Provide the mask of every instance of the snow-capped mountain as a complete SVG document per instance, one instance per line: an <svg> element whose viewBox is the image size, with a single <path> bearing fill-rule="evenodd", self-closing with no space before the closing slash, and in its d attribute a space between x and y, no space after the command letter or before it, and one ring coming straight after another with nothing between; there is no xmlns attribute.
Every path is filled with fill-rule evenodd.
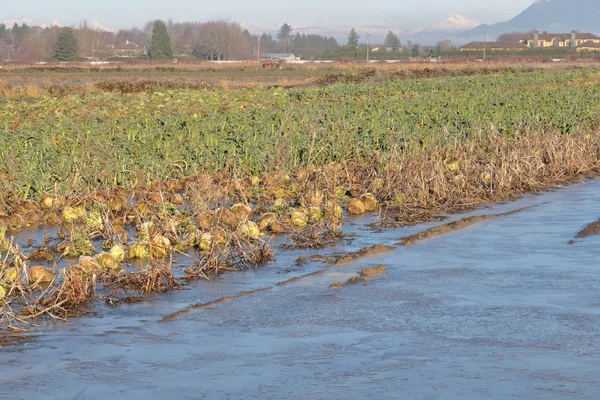
<svg viewBox="0 0 600 400"><path fill-rule="evenodd" d="M483 33L487 31L488 37L496 37L505 33L518 32L524 32L534 30L561 33L567 33L573 30L600 34L600 0L537 0L529 7L511 20L491 25L482 25L461 35L470 40L481 40Z"/></svg>
<svg viewBox="0 0 600 400"><path fill-rule="evenodd" d="M7 28L12 28L16 22L20 27L23 23L29 26L33 26L33 22L32 20L27 18L22 18L24 19L16 20L13 19L9 20L0 20L0 24L4 24Z"/></svg>
<svg viewBox="0 0 600 400"><path fill-rule="evenodd" d="M431 26L413 29L400 32L398 27L390 26L356 26L354 27L360 36L360 41L364 43L368 32L371 43L383 43L388 32L391 31L397 34L403 43L409 40L423 44L435 44L441 40L453 39L458 34L472 29L482 24L461 15L453 15L445 20ZM347 26L330 26L326 27L310 26L293 26L294 33L316 34L328 36L333 36L341 44L345 44L351 27ZM272 34L274 36L279 29L279 25L261 25L243 24L243 26L252 32L264 32Z"/></svg>
<svg viewBox="0 0 600 400"><path fill-rule="evenodd" d="M426 44L434 44L442 40L456 40L459 34L470 30L481 25L481 23L461 15L454 15L441 22L427 27L406 31L401 34L401 40L410 40L417 43Z"/></svg>
<svg viewBox="0 0 600 400"><path fill-rule="evenodd" d="M339 44L345 44L350 30L352 26L328 26L326 27L314 26L292 25L294 36L296 33L305 34L316 34L335 38ZM395 27L369 26L353 26L356 30L360 37L360 42L365 44L367 32L371 43L382 43L390 30L398 34L398 29ZM274 24L270 25L262 24L261 25L255 24L242 23L243 27L253 33L265 33L270 34L275 38L280 26Z"/></svg>
<svg viewBox="0 0 600 400"><path fill-rule="evenodd" d="M100 23L96 21L86 21L87 25L90 29L98 31L115 32L115 30L107 27Z"/></svg>
<svg viewBox="0 0 600 400"><path fill-rule="evenodd" d="M59 27L63 27L63 25L58 22L59 21L53 20L51 23L47 24L43 24L37 25L44 29L46 28Z"/></svg>
<svg viewBox="0 0 600 400"><path fill-rule="evenodd" d="M423 29L420 31L433 31L456 32L467 31L481 25L480 21L471 20L464 16L456 14L439 23Z"/></svg>
<svg viewBox="0 0 600 400"><path fill-rule="evenodd" d="M57 27L61 27L65 26L58 21L54 20L49 23L36 23L32 20L28 18L24 18L19 20L1 20L0 24L3 23L6 27L11 28L16 23L19 25L25 24L29 26L38 26L42 28ZM114 30L107 27L96 21L86 21L87 26L91 29L94 30L110 32L114 32Z"/></svg>

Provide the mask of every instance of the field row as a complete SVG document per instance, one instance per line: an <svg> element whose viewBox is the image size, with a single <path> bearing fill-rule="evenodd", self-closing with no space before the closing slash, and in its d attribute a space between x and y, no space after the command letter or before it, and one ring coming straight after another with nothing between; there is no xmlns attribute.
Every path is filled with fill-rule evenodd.
<svg viewBox="0 0 600 400"><path fill-rule="evenodd" d="M289 89L170 91L124 95L114 94L95 94L62 98L44 98L34 101L9 101L0 112L0 122L4 128L5 145L0 148L0 164L4 201L38 199L45 193L66 193L74 185L81 190L122 186L130 188L161 180L222 171L226 168L238 177L258 175L275 171L292 171L301 167L351 161L370 164L375 160L382 165L401 162L407 154L444 148L468 141L483 151L486 141L498 134L510 138L528 131L555 131L559 133L592 132L597 128L600 114L600 93L597 89L598 71L583 69L451 78L400 80Z"/></svg>

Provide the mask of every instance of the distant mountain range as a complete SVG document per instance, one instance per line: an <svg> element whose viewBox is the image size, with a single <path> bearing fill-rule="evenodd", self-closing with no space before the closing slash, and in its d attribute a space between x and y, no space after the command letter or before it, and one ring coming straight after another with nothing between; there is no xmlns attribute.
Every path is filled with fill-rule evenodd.
<svg viewBox="0 0 600 400"><path fill-rule="evenodd" d="M535 29L540 32L547 31L553 33L568 33L574 30L596 34L600 34L600 0L537 0L528 8L511 20L490 25L481 25L471 30L464 32L459 35L464 41L481 40L485 32L491 40L505 33L520 32L527 32Z"/></svg>
<svg viewBox="0 0 600 400"><path fill-rule="evenodd" d="M19 25L20 26L24 24L30 26L39 26L43 28L54 26L62 26L61 24L56 21L52 21L51 23L47 24L34 24L34 23L31 19L27 18L22 18L24 19L16 20L0 20L0 24L4 24L7 28L11 28L13 27L15 23Z"/></svg>
<svg viewBox="0 0 600 400"><path fill-rule="evenodd" d="M404 32L402 37L423 44L433 44L440 40L451 40L456 44L460 45L473 40L481 41L486 33L489 40L494 40L502 34L516 32L526 32L534 30L541 32L547 31L553 33L568 33L574 30L592 33L600 35L600 0L537 0L532 5L515 17L507 21L490 25L477 23L459 15L453 16L441 23L421 30Z"/></svg>
<svg viewBox="0 0 600 400"><path fill-rule="evenodd" d="M5 27L12 28L15 23L19 25L25 24L29 26L38 26L42 28L53 27L64 27L61 23L55 20L47 24L35 24L30 18L24 18L19 20L0 20L0 24L5 24ZM94 30L105 31L110 32L114 32L114 30L108 28L98 22L94 21L86 21L88 27Z"/></svg>
<svg viewBox="0 0 600 400"><path fill-rule="evenodd" d="M537 0L529 7L511 20L490 25L471 20L461 15L454 15L445 20L431 26L399 32L397 27L375 26L359 26L355 27L361 38L361 42L366 42L367 31L372 44L382 44L389 30L396 33L404 44L409 40L413 42L428 45L432 45L442 40L452 40L457 46L473 40L482 41L485 32L490 41L503 34L515 32L527 32L535 29L541 32L546 31L554 33L568 33L575 29L584 32L600 34L600 0ZM326 27L306 26L294 26L294 33L311 33L335 37L340 44L345 44L350 27L346 26L330 26ZM242 24L254 33L266 32L274 35L280 29L278 25L250 25ZM11 27L15 23L32 25L32 21L28 19L18 20L0 21ZM88 22L88 26L98 30L112 31L96 21ZM40 26L62 26L56 20L49 24Z"/></svg>
<svg viewBox="0 0 600 400"><path fill-rule="evenodd" d="M456 39L460 40L459 34L481 25L478 21L471 20L461 15L453 15L445 20L431 26L413 29L399 32L397 28L393 27L379 26L355 26L357 32L361 37L361 42L366 42L366 36L368 32L371 44L382 44L389 31L396 33L404 44L409 40L416 43L427 44L436 44L439 40ZM334 37L341 44L345 44L350 28L346 26L331 26L327 27L309 26L294 26L294 33L315 34ZM273 25L245 25L252 32L265 32L274 35L278 32L279 26Z"/></svg>
<svg viewBox="0 0 600 400"><path fill-rule="evenodd" d="M440 32L438 31L452 32L470 30L482 24L477 21L469 19L461 15L453 15L440 23L432 26L428 28L422 29L421 32L434 31Z"/></svg>
<svg viewBox="0 0 600 400"><path fill-rule="evenodd" d="M402 41L410 40L416 43L431 45L443 40L462 41L460 34L473 29L481 25L481 23L477 21L469 19L461 15L454 15L439 23L425 28L409 30L401 33Z"/></svg>

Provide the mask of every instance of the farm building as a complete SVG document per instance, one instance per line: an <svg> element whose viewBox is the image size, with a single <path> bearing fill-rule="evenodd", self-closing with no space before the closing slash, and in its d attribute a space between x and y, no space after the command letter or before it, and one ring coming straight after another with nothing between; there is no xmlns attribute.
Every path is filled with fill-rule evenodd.
<svg viewBox="0 0 600 400"><path fill-rule="evenodd" d="M127 40L126 42L119 45L113 46L112 50L114 56L121 57L137 57L141 56L146 55L146 47L140 47L137 43Z"/></svg>
<svg viewBox="0 0 600 400"><path fill-rule="evenodd" d="M296 61L297 57L292 53L269 53L262 55L260 58L261 61Z"/></svg>
<svg viewBox="0 0 600 400"><path fill-rule="evenodd" d="M490 51L520 51L528 49L526 45L518 41L501 41L497 42L472 42L462 47L461 46L461 51L483 51L484 49Z"/></svg>
<svg viewBox="0 0 600 400"><path fill-rule="evenodd" d="M384 52L388 53L395 52L403 52L403 48L385 47L375 47L370 50L374 53L377 52Z"/></svg>

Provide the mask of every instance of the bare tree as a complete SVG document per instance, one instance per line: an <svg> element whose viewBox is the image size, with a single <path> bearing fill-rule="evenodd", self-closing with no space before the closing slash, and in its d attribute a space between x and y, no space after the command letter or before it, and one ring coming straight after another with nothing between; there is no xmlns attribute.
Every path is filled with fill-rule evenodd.
<svg viewBox="0 0 600 400"><path fill-rule="evenodd" d="M147 32L136 28L129 29L119 30L116 35L114 39L114 44L118 46L128 42L132 42L136 43L139 47L147 47L149 44L151 36L151 31L149 35Z"/></svg>
<svg viewBox="0 0 600 400"><path fill-rule="evenodd" d="M169 21L167 25L168 32L171 38L173 45L175 54L182 55L186 55L191 54L194 46L200 33L203 24L199 22L192 22L174 23L173 21Z"/></svg>
<svg viewBox="0 0 600 400"><path fill-rule="evenodd" d="M14 53L14 58L17 60L27 62L37 62L51 59L53 47L61 31L61 27L49 27L42 30L35 30L31 33L24 36L21 43ZM2 59L1 54L0 59Z"/></svg>
<svg viewBox="0 0 600 400"><path fill-rule="evenodd" d="M87 21L83 21L78 27L74 28L74 33L78 43L79 49L79 54L83 56L97 56L106 55L108 52L108 44L114 40L114 34L89 25Z"/></svg>
<svg viewBox="0 0 600 400"><path fill-rule="evenodd" d="M3 40L0 40L0 61L9 60L12 54L12 47Z"/></svg>
<svg viewBox="0 0 600 400"><path fill-rule="evenodd" d="M202 25L193 50L193 54L197 57L212 60L224 60L247 59L248 55L249 44L247 42L248 38L243 34L243 30L238 22L212 21Z"/></svg>
<svg viewBox="0 0 600 400"><path fill-rule="evenodd" d="M46 57L42 44L38 37L31 34L26 34L23 38L21 42L14 55L14 58L19 61L28 62L36 62L43 61Z"/></svg>
<svg viewBox="0 0 600 400"><path fill-rule="evenodd" d="M451 40L444 40L438 42L437 45L438 48L444 51L450 50L456 48Z"/></svg>

